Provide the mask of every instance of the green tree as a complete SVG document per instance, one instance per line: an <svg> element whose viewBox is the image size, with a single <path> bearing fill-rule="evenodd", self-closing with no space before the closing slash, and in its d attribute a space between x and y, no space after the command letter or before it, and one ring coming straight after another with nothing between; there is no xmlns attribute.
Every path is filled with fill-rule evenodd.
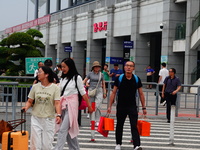
<svg viewBox="0 0 200 150"><path fill-rule="evenodd" d="M14 63L8 60L9 55L8 52L9 48L5 47L0 47L0 70L6 70L12 66L13 64Z"/></svg>
<svg viewBox="0 0 200 150"><path fill-rule="evenodd" d="M20 32L14 33L9 36L1 41L0 44L0 64L1 68L6 70L6 75L19 75L19 71L20 73L20 74L24 75L25 71L25 58L28 57L42 57L42 55L40 49L45 47L44 44L38 39L43 37L42 33L40 31L33 29L29 29L26 33Z"/></svg>

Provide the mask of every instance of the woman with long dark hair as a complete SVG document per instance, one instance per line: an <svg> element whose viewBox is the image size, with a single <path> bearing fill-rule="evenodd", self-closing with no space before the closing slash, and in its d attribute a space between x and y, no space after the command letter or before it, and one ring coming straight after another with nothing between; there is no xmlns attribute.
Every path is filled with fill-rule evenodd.
<svg viewBox="0 0 200 150"><path fill-rule="evenodd" d="M78 73L74 62L73 59L69 58L65 58L61 63L62 69L61 81L60 82L61 95L62 121L58 134L57 143L55 147L55 150L63 150L66 140L67 139L69 149L72 150L79 150L79 144L77 138L78 132L79 134L78 117L78 108L79 104L78 97L78 89L82 96L85 101L87 102L89 114L90 113L94 112L93 111L85 91L84 88L81 76ZM77 86L76 88L76 84L77 82Z"/></svg>
<svg viewBox="0 0 200 150"><path fill-rule="evenodd" d="M33 150L43 150L41 149L49 150L53 148L53 144L52 146L53 141L55 125L55 120L57 124L61 122L60 117L61 113L60 108L60 91L59 87L55 84L52 82L54 82L53 71L48 67L42 66L38 71L38 78L41 82L34 84L28 96L28 100L26 103L25 107L21 108L27 111L32 105L34 100L35 102L32 109L31 124L31 128L30 149ZM57 114L56 116L55 114L55 109Z"/></svg>

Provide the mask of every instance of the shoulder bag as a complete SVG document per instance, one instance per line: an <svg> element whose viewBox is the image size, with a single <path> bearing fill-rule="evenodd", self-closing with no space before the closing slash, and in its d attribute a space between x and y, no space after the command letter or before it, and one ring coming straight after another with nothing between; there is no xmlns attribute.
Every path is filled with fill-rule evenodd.
<svg viewBox="0 0 200 150"><path fill-rule="evenodd" d="M91 97L95 97L98 86L100 82L101 76L101 72L98 73L100 73L98 82L95 89L91 90L89 88L88 92L88 96Z"/></svg>
<svg viewBox="0 0 200 150"><path fill-rule="evenodd" d="M85 110L88 106L86 102L82 97L82 95L81 95L77 85L77 76L79 75L76 75L75 78L75 82L78 93L79 106L79 110Z"/></svg>

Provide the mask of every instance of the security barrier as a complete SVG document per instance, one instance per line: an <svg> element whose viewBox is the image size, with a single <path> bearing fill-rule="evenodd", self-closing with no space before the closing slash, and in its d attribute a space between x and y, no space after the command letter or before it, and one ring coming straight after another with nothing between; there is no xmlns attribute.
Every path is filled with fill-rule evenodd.
<svg viewBox="0 0 200 150"><path fill-rule="evenodd" d="M8 118L8 112L12 112L12 119L15 119L16 112L20 112L21 107L25 105L25 103L27 100L27 96L29 92L32 85L30 84L20 84L17 82L0 82L0 112L4 112L6 113L5 118L6 122ZM184 91L183 89L194 87L198 89L196 94L192 93L184 92L180 92L178 93L176 109L175 115L178 116L179 109L190 110L194 111L194 115L199 118L199 102L200 90L200 86L196 85L188 85L182 84L182 91ZM143 82L143 89L145 96L146 102L146 106L154 111L155 111L155 115L156 115L160 114L158 113L161 108L159 106L159 98L160 100L159 91L159 84L158 84L154 82ZM110 95L112 91L111 87L112 81L110 81L108 85L108 91L106 101L105 99L104 104L108 104L107 105L108 108ZM146 89L145 86L150 84L153 85L153 89ZM139 97L137 97L137 103L139 107L140 109L141 107L140 106ZM1 76L0 78L7 78ZM30 77L26 78L30 80ZM24 79L27 77L23 77Z"/></svg>
<svg viewBox="0 0 200 150"><path fill-rule="evenodd" d="M178 116L179 109L186 109L186 110L190 109L195 110L195 113L196 117L199 117L199 110L200 92L200 85L189 85L183 84L180 86L182 86L181 90L177 95L176 110L175 115ZM142 82L143 86L143 90L145 97L146 102L146 106L149 108L155 109L155 115L158 115L159 109L159 101L160 97L159 86L163 85L155 82ZM112 90L110 85L112 82L113 81L109 82L108 83L108 89L107 102L107 106L109 105L109 101L110 95ZM197 93L181 92L184 91L192 87L198 88L197 89ZM146 85L151 85L154 87L151 89L145 89ZM136 97L137 105L140 106L139 97Z"/></svg>

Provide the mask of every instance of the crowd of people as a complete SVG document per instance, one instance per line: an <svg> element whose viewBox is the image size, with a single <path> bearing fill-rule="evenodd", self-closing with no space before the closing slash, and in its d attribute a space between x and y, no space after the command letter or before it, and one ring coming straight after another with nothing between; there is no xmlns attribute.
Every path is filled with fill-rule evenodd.
<svg viewBox="0 0 200 150"><path fill-rule="evenodd" d="M142 83L139 77L133 74L135 67L135 63L131 61L127 61L124 65L123 71L118 64L114 64L114 68L110 70L108 68L108 64L104 64L103 69L99 61L94 61L91 70L83 80L78 72L74 60L70 58L64 58L61 63L57 65L55 69L52 68L53 65L52 60L48 59L44 62L38 62L38 69L36 70L34 75L35 79L32 87L28 96L28 100L23 108L26 112L32 106L30 147L31 150L62 150L67 140L69 150L78 150L80 149L77 137L79 133L78 114L78 109L80 104L79 95L80 94L87 104L88 108L89 117L91 121L91 127L94 120L95 126L99 126L99 121L101 114L101 105L103 101L107 96L108 81L113 81L111 86L112 91L108 108L107 113L111 113L111 108L117 96L116 117L117 121L116 128L116 145L115 150L121 150L123 130L123 126L126 118L128 116L130 121L131 131L134 150L141 150L140 141L140 137L137 129L138 111L136 100L137 91L140 98L143 114L146 115L147 113L144 94L142 88ZM159 101L162 105L167 104L167 122L170 122L170 107L176 103L177 92L180 90L181 86L180 80L175 76L176 70L173 68L166 70L166 63L162 63L162 67L159 73L159 81L158 79L161 100ZM147 76L147 82L152 82L152 76L155 72L150 65L145 69ZM58 133L57 142L55 146L52 145L54 136L57 131ZM94 132L91 131L91 138L94 137ZM89 97L86 93L85 86L88 91ZM150 84L147 88L153 88ZM91 106L95 102L95 108Z"/></svg>

